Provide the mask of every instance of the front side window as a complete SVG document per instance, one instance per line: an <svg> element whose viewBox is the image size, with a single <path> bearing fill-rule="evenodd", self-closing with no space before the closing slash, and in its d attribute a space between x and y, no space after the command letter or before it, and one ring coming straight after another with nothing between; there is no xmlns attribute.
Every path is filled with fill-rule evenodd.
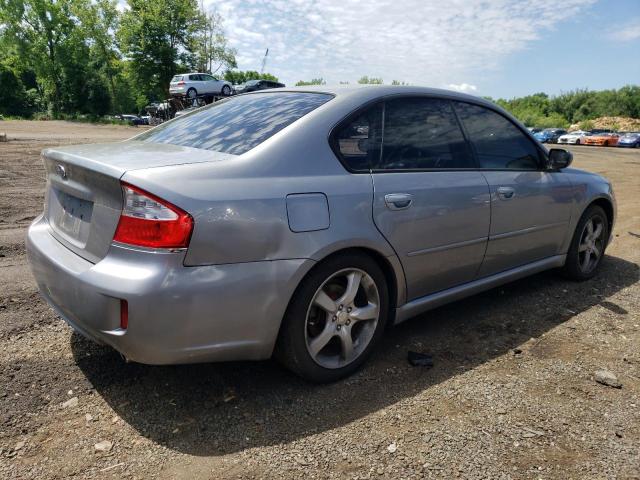
<svg viewBox="0 0 640 480"><path fill-rule="evenodd" d="M165 143L240 155L255 147L300 118L333 98L331 94L299 92L278 92L276 93L261 93L235 97L219 101L150 130L132 139L153 143Z"/></svg>
<svg viewBox="0 0 640 480"><path fill-rule="evenodd" d="M417 97L419 98L403 98L385 101L382 154L377 169L384 170L458 169L475 168L474 159L458 123L450 102L442 99Z"/></svg>
<svg viewBox="0 0 640 480"><path fill-rule="evenodd" d="M540 153L534 143L513 123L503 116L487 108L463 102L454 102L456 110L470 140L474 146L481 168L490 169L538 170L539 166Z"/></svg>
<svg viewBox="0 0 640 480"><path fill-rule="evenodd" d="M381 136L382 104L378 104L356 114L347 120L334 131L332 143L334 149L349 171L356 172L367 172L378 162L380 154Z"/></svg>

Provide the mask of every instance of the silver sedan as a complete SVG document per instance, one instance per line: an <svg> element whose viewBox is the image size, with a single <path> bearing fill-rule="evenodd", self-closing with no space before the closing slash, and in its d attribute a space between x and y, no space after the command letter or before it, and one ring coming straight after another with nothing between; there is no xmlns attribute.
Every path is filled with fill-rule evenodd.
<svg viewBox="0 0 640 480"><path fill-rule="evenodd" d="M559 269L569 278L582 281L595 275L611 236L616 208L611 184L601 176L570 168L571 153L557 149L547 150L515 119L495 105L475 97L435 89L387 86L337 89L284 89L240 95L208 106L120 143L58 147L43 151L47 180L45 211L29 228L27 243L29 259L41 293L74 329L97 342L108 344L132 361L159 364L277 358L296 373L312 381L333 381L353 372L365 361L390 326L445 303L548 269Z"/></svg>

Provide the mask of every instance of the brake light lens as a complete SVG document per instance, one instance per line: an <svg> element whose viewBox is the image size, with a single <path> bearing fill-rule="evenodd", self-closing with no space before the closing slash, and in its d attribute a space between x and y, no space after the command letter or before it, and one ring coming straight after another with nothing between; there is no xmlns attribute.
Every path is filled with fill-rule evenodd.
<svg viewBox="0 0 640 480"><path fill-rule="evenodd" d="M180 81L176 84L180 86L185 85L185 82L184 81Z"/></svg>
<svg viewBox="0 0 640 480"><path fill-rule="evenodd" d="M124 205L114 237L114 241L131 245L154 248L184 248L188 246L193 228L193 219L188 213L169 203L132 185L122 182L122 187L124 199Z"/></svg>

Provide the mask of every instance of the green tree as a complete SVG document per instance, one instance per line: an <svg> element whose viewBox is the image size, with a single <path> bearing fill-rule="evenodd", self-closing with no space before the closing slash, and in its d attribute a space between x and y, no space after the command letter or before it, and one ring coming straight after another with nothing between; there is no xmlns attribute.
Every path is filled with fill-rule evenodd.
<svg viewBox="0 0 640 480"><path fill-rule="evenodd" d="M210 72L214 74L222 68L232 69L237 67L236 58L236 50L229 46L222 27L222 17L216 12L205 12L203 5L201 8L199 26L192 39L192 49L195 53L196 69L203 72Z"/></svg>
<svg viewBox="0 0 640 480"><path fill-rule="evenodd" d="M246 82L249 80L260 79L273 81L277 83L279 78L269 73L260 73L256 71L247 71L227 70L224 74L224 79L234 84L241 84Z"/></svg>
<svg viewBox="0 0 640 480"><path fill-rule="evenodd" d="M128 73L131 77L138 96L149 98L159 98L167 95L171 78L182 69L189 69L197 65L198 59L193 50L194 46L193 36L202 28L202 18L195 0L127 0L129 8L123 15L118 35L122 52L129 62Z"/></svg>
<svg viewBox="0 0 640 480"><path fill-rule="evenodd" d="M381 78L369 77L365 75L361 77L358 81L359 84L374 84L379 85L383 84L383 79Z"/></svg>
<svg viewBox="0 0 640 480"><path fill-rule="evenodd" d="M61 54L72 40L72 34L75 27L75 17L72 10L73 0L0 0L0 23L3 27L3 35L10 40L21 54L25 56L25 61L36 73L38 84L52 113L57 115L61 107L63 78L62 74L64 58Z"/></svg>
<svg viewBox="0 0 640 480"><path fill-rule="evenodd" d="M318 78L314 78L309 81L305 81L301 80L294 85L299 86L306 86L321 85L325 85L326 83L322 77Z"/></svg>

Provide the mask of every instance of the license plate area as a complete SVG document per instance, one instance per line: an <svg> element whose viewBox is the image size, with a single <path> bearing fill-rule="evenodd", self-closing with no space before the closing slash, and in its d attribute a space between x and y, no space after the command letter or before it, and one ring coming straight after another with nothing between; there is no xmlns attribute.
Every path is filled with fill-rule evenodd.
<svg viewBox="0 0 640 480"><path fill-rule="evenodd" d="M93 212L93 202L76 197L65 192L54 188L50 197L49 220L55 230L80 247L84 246L89 236L92 216Z"/></svg>

